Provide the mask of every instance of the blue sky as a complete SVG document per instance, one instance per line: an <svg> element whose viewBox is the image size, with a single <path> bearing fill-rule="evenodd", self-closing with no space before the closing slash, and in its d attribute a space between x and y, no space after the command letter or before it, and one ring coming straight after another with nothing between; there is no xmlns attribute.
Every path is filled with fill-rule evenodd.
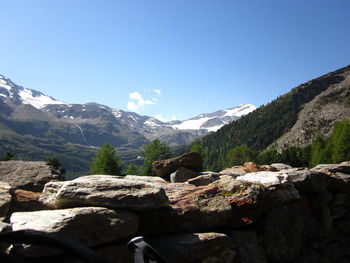
<svg viewBox="0 0 350 263"><path fill-rule="evenodd" d="M58 0L54 1L40 0L0 0L1 15L0 26L0 73L25 87L38 90L57 99L72 103L96 102L124 110L132 110L144 115L157 116L167 119L184 119L200 114L235 106L242 103L250 103L258 106L265 104L300 84L325 73L350 64L350 22L349 18L350 0L248 0L244 1L228 0L109 0Z"/></svg>

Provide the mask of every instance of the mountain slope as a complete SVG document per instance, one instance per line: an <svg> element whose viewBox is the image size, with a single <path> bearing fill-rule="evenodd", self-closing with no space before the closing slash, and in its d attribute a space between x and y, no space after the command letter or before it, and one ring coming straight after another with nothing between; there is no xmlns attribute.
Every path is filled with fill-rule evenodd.
<svg viewBox="0 0 350 263"><path fill-rule="evenodd" d="M350 66L338 70L315 79L301 85L293 89L289 92L266 105L259 108L238 120L219 129L216 133L205 136L198 141L203 147L207 164L211 169L215 170L220 169L223 165L226 153L231 149L244 143L255 150L263 150L285 134L285 139L277 142L279 147L283 147L284 141L295 145L297 140L302 140L300 134L295 137L295 130L290 130L295 126L297 130L299 123L305 123L305 121L301 121L300 117L310 106L314 99L320 99L320 102L316 104L319 109L315 114L319 114L319 120L325 120L320 122L324 128L324 131L328 131L332 128L332 124L339 118L349 118L348 110L349 106L348 98L349 90L349 76ZM309 141L317 134L324 134L322 130L316 129L313 133L310 129L315 128L314 124L310 125L303 133L311 133ZM333 114L332 121L329 121L326 113L330 107L335 112L341 111L342 114ZM304 120L310 120L310 116L304 113ZM337 105L339 100L344 101L339 108ZM329 96L319 95L322 94L329 94ZM295 139L286 139L293 137ZM332 105L329 101L333 101ZM340 89L343 91L336 91Z"/></svg>

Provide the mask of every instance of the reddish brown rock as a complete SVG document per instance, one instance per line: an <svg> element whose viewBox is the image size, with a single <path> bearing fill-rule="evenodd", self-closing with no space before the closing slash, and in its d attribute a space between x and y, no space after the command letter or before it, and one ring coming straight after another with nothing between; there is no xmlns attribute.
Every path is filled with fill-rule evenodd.
<svg viewBox="0 0 350 263"><path fill-rule="evenodd" d="M40 202L39 201L40 195L41 197L41 192L35 192L19 189L15 189L17 190L11 191L12 198L11 207L11 212L35 211L48 209L47 207Z"/></svg>
<svg viewBox="0 0 350 263"><path fill-rule="evenodd" d="M153 169L155 172L157 176L164 177L169 177L171 173L175 172L179 167L184 167L191 170L198 172L200 172L203 168L203 160L200 154L193 152L189 153L183 155L165 160L157 161L152 164Z"/></svg>
<svg viewBox="0 0 350 263"><path fill-rule="evenodd" d="M168 184L162 186L168 197L172 208L176 213L181 221L182 226L188 231L196 231L204 229L208 229L225 225L232 216L232 210L229 203L222 194L220 190L217 186L202 186L198 187L187 184L178 183L174 184Z"/></svg>

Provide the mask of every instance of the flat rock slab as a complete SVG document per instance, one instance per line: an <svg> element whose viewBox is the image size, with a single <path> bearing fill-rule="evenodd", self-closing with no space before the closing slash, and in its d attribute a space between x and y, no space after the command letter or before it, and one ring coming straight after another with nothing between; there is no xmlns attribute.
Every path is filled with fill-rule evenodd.
<svg viewBox="0 0 350 263"><path fill-rule="evenodd" d="M180 183L185 182L190 179L195 177L198 176L198 173L192 170L188 169L184 167L179 167L175 172L170 175L170 182L173 183Z"/></svg>
<svg viewBox="0 0 350 263"><path fill-rule="evenodd" d="M217 263L232 263L236 254L235 247L233 243L233 240L224 234L218 233L184 233L180 234L168 235L149 239L150 244L163 256L166 262L173 263L183 262L200 263L204 262Z"/></svg>
<svg viewBox="0 0 350 263"><path fill-rule="evenodd" d="M169 205L168 199L163 189L150 183L140 181L121 179L120 177L107 175L91 175L77 178L71 181L59 182L53 182L46 184L40 199L41 202L46 205L53 208L65 208L79 206L99 206L113 208L119 208L131 210L150 210Z"/></svg>
<svg viewBox="0 0 350 263"><path fill-rule="evenodd" d="M175 172L179 167L184 167L194 171L199 172L203 169L203 160L200 154L193 152L185 154L184 154L175 158L166 159L166 160L157 161L152 164L153 169L155 172L157 176L164 177L169 177L171 173Z"/></svg>
<svg viewBox="0 0 350 263"><path fill-rule="evenodd" d="M103 244L129 236L135 233L138 227L138 216L128 211L117 211L99 207L82 207L78 208L27 212L21 212L13 213L10 219L14 231L28 229L50 233L57 237L70 239L86 246L93 246ZM57 250L35 246L29 246L24 249L23 254L36 257L59 253Z"/></svg>
<svg viewBox="0 0 350 263"><path fill-rule="evenodd" d="M159 184L165 183L169 183L163 179L163 178L155 176L148 176L130 175L126 175L124 178L124 179L129 180L140 181L152 183L161 183Z"/></svg>
<svg viewBox="0 0 350 263"><path fill-rule="evenodd" d="M16 161L0 161L0 181L4 181L9 183L12 188L18 188L31 191L37 192L41 192L43 189L45 184L51 181L55 181L63 179L62 176L56 174L52 167L43 162Z"/></svg>
<svg viewBox="0 0 350 263"><path fill-rule="evenodd" d="M346 164L319 164L311 169L311 170L316 171L322 172L337 173L337 172L341 173L350 174L350 165Z"/></svg>
<svg viewBox="0 0 350 263"><path fill-rule="evenodd" d="M11 196L9 192L10 188L10 186L8 183L0 181L0 221L4 218L5 218L8 212L9 207L11 202Z"/></svg>

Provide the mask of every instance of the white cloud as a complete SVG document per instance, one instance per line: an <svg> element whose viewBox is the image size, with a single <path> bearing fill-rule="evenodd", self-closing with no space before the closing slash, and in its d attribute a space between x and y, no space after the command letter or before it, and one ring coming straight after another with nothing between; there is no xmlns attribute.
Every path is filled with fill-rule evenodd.
<svg viewBox="0 0 350 263"><path fill-rule="evenodd" d="M127 104L127 109L132 111L136 111L142 109L144 106L149 105L155 104L155 100L145 100L139 92L136 91L131 93L130 92L129 97L130 99Z"/></svg>
<svg viewBox="0 0 350 263"><path fill-rule="evenodd" d="M153 89L153 91L159 95L161 94L161 90L157 89Z"/></svg>

